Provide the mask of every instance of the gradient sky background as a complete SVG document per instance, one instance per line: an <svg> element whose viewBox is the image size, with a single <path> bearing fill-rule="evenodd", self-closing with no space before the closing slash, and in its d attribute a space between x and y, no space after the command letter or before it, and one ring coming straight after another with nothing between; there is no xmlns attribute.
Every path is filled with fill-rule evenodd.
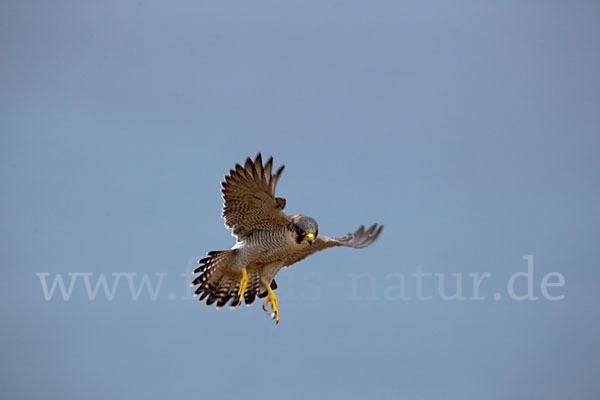
<svg viewBox="0 0 600 400"><path fill-rule="evenodd" d="M4 275L0 283L1 338L0 393L6 399L209 398L596 399L600 397L599 243L600 3L592 1L301 2L21 1L3 1L0 6L1 258ZM234 164L259 151L286 167L277 192L288 199L287 211L308 213L319 221L321 234L339 235L376 221L387 226L379 240L367 250L333 249L310 258L278 275L281 322L276 327L258 306L216 311L186 298L188 263L208 250L230 248L234 241L220 219L219 181ZM101 274L124 272L165 276L155 302L145 290L135 302L123 277L111 302L101 292L90 302L82 280L76 281L70 300L45 300L37 272L56 274L93 271L92 283ZM442 301L431 278L423 289L434 298L419 302L412 274L421 265L424 272L463 274L463 293L473 296L469 273L492 273L481 287L482 301ZM534 293L539 300L514 301L506 293L510 275L526 270L528 254L534 254ZM566 284L549 292L566 298L552 302L541 297L540 282L552 270L563 274ZM390 296L398 271L406 277L406 302ZM367 271L357 290L351 277ZM525 281L520 279L516 292L525 293Z"/></svg>

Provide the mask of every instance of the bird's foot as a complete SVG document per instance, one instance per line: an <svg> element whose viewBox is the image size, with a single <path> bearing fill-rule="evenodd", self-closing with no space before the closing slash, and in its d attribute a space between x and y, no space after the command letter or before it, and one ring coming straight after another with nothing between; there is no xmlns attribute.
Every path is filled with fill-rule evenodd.
<svg viewBox="0 0 600 400"><path fill-rule="evenodd" d="M240 304L242 303L245 290L248 283L248 276L246 268L245 267L242 271L242 277L238 293L238 303Z"/></svg>
<svg viewBox="0 0 600 400"><path fill-rule="evenodd" d="M278 307L277 304L277 299L273 291L268 284L266 286L269 293L267 298L264 302L262 307L265 312L274 320L277 325L279 321ZM271 311L266 307L270 304L271 306Z"/></svg>

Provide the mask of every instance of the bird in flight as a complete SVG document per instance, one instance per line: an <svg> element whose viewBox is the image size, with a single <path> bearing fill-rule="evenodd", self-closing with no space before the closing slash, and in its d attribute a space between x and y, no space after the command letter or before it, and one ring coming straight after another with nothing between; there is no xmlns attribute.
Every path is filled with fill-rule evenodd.
<svg viewBox="0 0 600 400"><path fill-rule="evenodd" d="M354 248L364 248L373 243L381 233L383 226L374 224L367 229L362 225L354 232L338 238L332 238L319 234L317 222L311 217L299 214L287 215L283 213L286 203L285 198L275 196L275 188L284 166L272 174L273 160L271 156L263 166L262 157L259 152L254 160L248 157L243 167L237 163L221 183L224 203L222 216L236 238L236 244L229 250L209 251L206 257L197 262L201 265L192 273L200 275L194 279L190 286L198 286L193 296L199 296L199 301L206 299L206 307L216 302L216 308L224 307L231 299L230 308L235 308L245 301L246 305L251 305L257 296L266 299L263 304L263 308L278 324L279 316L277 299L273 291L278 288L274 278L281 268L290 266L314 253L331 247L342 246Z"/></svg>

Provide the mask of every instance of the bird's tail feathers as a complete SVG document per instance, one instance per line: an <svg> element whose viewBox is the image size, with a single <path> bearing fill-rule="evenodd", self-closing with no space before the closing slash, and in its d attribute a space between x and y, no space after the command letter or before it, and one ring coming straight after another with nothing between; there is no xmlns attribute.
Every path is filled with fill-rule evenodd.
<svg viewBox="0 0 600 400"><path fill-rule="evenodd" d="M207 253L208 257L202 259L197 262L201 265L193 272L201 274L192 281L192 286L200 285L195 290L194 296L199 296L199 301L206 299L205 305L209 306L216 302L217 309L223 307L232 299L233 299L229 307L233 309L242 303L238 298L238 294L242 275L240 271L235 271L231 268L237 251L235 248L231 250L211 251ZM260 278L260 272L258 268L254 268L247 271L248 275L248 283L245 290L243 300L247 305L251 305L254 301L256 297L263 298L267 295L267 290L261 287ZM274 279L270 285L273 290L277 290L277 285Z"/></svg>
<svg viewBox="0 0 600 400"><path fill-rule="evenodd" d="M207 257L197 261L201 265L192 272L195 274L200 273L200 275L193 280L192 286L200 285L195 290L194 296L199 296L199 301L203 301L207 297L206 305L210 305L219 300L220 304L222 299L227 297L227 301L234 293L236 283L232 276L231 269L237 250L233 249L232 250L212 251L207 252Z"/></svg>

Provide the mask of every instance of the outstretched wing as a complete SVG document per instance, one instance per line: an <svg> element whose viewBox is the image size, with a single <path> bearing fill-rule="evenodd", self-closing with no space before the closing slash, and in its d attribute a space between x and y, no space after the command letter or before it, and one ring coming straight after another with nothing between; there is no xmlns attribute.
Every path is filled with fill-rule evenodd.
<svg viewBox="0 0 600 400"><path fill-rule="evenodd" d="M243 167L238 164L230 172L222 183L222 190L224 203L222 216L225 220L225 225L233 230L233 234L238 237L244 237L254 230L270 228L274 225L286 225L290 222L282 211L287 200L275 197L275 190L278 179L285 166L281 166L273 175L272 170L273 160L271 156L263 167L262 157L259 152L253 162L248 156Z"/></svg>
<svg viewBox="0 0 600 400"><path fill-rule="evenodd" d="M374 242L378 237L383 229L383 225L374 224L366 230L363 224L353 233L349 233L342 237L338 238L332 238L325 236L318 236L316 240L312 244L293 254L285 260L284 266L289 266L301 260L314 253L331 247L342 246L354 248L363 248L368 246Z"/></svg>

